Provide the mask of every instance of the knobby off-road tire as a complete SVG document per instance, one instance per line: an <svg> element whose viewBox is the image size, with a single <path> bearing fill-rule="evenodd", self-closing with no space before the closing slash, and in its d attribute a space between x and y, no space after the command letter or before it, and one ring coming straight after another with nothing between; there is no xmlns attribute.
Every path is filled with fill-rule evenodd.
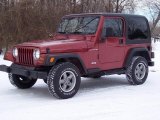
<svg viewBox="0 0 160 120"><path fill-rule="evenodd" d="M80 86L81 80L81 78L79 70L74 64L68 62L64 62L66 63L62 63L54 66L53 67L50 71L47 79L48 89L51 95L52 95L60 99L67 99L73 97L78 91Z"/></svg>
<svg viewBox="0 0 160 120"><path fill-rule="evenodd" d="M44 83L47 84L47 79L43 79Z"/></svg>
<svg viewBox="0 0 160 120"><path fill-rule="evenodd" d="M130 84L135 85L139 85L143 84L146 80L148 76L148 63L146 59L140 56L135 56L137 57L133 57L132 60L127 68L126 73L126 77Z"/></svg>
<svg viewBox="0 0 160 120"><path fill-rule="evenodd" d="M26 77L14 74L9 73L9 79L11 84L16 87L22 89L26 89L30 88L36 83L37 79L30 79Z"/></svg>

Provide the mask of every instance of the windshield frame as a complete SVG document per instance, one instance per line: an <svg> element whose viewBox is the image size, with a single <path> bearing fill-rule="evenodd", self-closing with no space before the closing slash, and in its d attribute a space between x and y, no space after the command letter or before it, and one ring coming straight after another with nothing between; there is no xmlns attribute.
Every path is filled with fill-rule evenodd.
<svg viewBox="0 0 160 120"><path fill-rule="evenodd" d="M56 33L63 35L95 35L97 33L98 29L98 27L100 23L101 16L99 15L69 15L62 17L62 18L57 28ZM96 26L95 32L93 33L80 34L72 33L66 33L68 32L64 33L60 33L58 29L59 29L60 25L61 24L63 20L69 18L67 19L78 18L83 18L84 17L92 17L99 18L99 19ZM78 29L79 29L79 28L78 27Z"/></svg>

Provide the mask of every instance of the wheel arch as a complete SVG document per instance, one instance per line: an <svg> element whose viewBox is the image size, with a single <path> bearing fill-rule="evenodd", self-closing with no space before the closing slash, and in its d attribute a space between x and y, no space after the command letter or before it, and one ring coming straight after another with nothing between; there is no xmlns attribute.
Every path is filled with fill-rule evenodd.
<svg viewBox="0 0 160 120"><path fill-rule="evenodd" d="M125 59L124 64L125 68L128 66L133 57L138 56L144 57L147 61L149 63L150 60L151 62L150 54L149 56L149 51L145 48L133 48L131 49L130 49L128 53L126 58Z"/></svg>
<svg viewBox="0 0 160 120"><path fill-rule="evenodd" d="M76 66L80 71L81 75L83 75L87 74L87 70L80 56L76 54L61 54L57 55L49 55L47 56L46 65L49 66L55 66L53 65L57 64L64 62L70 62ZM52 63L50 63L50 58L53 57L55 58L55 61Z"/></svg>

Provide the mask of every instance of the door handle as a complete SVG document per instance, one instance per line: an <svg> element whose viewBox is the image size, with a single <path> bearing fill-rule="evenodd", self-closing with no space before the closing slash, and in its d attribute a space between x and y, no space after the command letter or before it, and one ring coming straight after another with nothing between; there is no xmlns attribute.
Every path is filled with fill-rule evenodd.
<svg viewBox="0 0 160 120"><path fill-rule="evenodd" d="M119 39L119 44L123 44L123 39Z"/></svg>

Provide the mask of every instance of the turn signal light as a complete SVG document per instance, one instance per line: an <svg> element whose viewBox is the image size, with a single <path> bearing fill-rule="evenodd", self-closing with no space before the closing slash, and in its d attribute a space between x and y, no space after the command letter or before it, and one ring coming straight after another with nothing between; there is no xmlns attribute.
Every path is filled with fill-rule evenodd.
<svg viewBox="0 0 160 120"><path fill-rule="evenodd" d="M50 58L50 63L53 63L55 60L55 58L53 57Z"/></svg>

